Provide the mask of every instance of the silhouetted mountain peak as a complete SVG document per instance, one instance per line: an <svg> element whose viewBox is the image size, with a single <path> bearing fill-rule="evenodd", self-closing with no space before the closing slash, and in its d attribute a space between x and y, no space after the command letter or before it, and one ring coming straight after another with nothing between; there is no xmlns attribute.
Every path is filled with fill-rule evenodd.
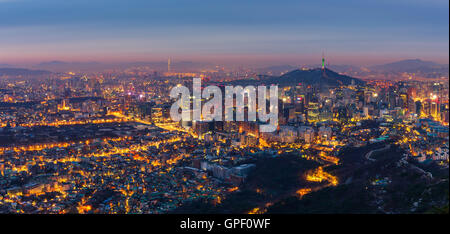
<svg viewBox="0 0 450 234"><path fill-rule="evenodd" d="M239 85L252 85L261 84L265 85L272 84L277 84L281 86L295 86L299 84L308 85L315 85L325 89L329 87L337 87L341 85L348 85L352 84L352 80L355 85L362 85L366 83L359 79L337 73L329 69L313 68L315 69L299 69L293 70L284 74L280 76L260 76L260 79L256 81L247 79L233 81L232 84Z"/></svg>
<svg viewBox="0 0 450 234"><path fill-rule="evenodd" d="M315 69L302 70L298 69L287 73L279 77L272 79L273 82L281 84L298 83L302 83L310 85L313 84L317 84L321 86L329 86L350 85L353 80L355 84L363 84L364 82L362 80L337 73L329 69L313 68Z"/></svg>

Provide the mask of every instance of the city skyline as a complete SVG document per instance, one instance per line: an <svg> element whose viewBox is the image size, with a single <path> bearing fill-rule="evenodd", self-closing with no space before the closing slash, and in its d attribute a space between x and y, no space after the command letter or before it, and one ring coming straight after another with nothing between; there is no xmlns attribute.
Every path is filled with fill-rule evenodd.
<svg viewBox="0 0 450 234"><path fill-rule="evenodd" d="M176 60L209 61L220 63L269 64L315 63L323 50L334 64L372 65L416 58L448 65L448 1L425 1L367 2L361 3L357 1L309 3L290 1L272 3L268 1L228 2L184 1L171 2L165 1L135 1L124 3L117 1L79 1L72 3L48 0L37 1L17 0L2 0L0 6L0 64L32 64L56 60L71 62L83 62L92 61L108 63L116 62L161 61L171 57Z"/></svg>
<svg viewBox="0 0 450 234"><path fill-rule="evenodd" d="M172 214L147 218L157 223L146 227L182 230L268 230L283 226L276 214L448 214L449 190L449 55L448 0L373 0L313 1L279 0L214 1L198 0L86 0L68 1L46 0L0 0L0 214ZM293 216L292 226L298 231L304 217ZM316 220L334 228L347 222L332 223L316 216ZM234 218L215 214L253 214L257 216ZM167 225L157 221L161 216L173 223Z"/></svg>

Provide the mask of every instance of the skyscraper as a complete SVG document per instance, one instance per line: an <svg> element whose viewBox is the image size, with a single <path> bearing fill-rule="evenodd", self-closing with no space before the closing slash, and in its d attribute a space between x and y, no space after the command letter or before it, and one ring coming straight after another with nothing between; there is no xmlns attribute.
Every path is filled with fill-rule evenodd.
<svg viewBox="0 0 450 234"><path fill-rule="evenodd" d="M168 72L171 72L171 59L169 56L168 61Z"/></svg>

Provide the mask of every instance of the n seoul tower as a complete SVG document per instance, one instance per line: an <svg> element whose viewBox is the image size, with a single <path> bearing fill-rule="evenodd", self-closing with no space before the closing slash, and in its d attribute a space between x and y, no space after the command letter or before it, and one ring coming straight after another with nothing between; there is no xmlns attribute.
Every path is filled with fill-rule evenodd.
<svg viewBox="0 0 450 234"><path fill-rule="evenodd" d="M326 69L325 68L325 60L324 53L322 53L322 70Z"/></svg>

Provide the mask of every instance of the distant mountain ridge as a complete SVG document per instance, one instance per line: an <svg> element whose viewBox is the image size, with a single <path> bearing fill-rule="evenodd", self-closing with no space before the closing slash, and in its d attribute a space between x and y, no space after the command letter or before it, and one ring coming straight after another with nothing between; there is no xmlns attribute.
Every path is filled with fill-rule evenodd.
<svg viewBox="0 0 450 234"><path fill-rule="evenodd" d="M55 61L42 62L38 64L33 66L33 68L38 69L42 69L51 71L56 72L64 72L74 70L95 70L100 68L103 69L105 65L101 63L97 62L68 62L55 60Z"/></svg>
<svg viewBox="0 0 450 234"><path fill-rule="evenodd" d="M47 70L55 72L79 71L83 72L94 71L99 71L113 69L125 69L139 67L150 67L151 69L167 71L167 61L145 62L147 61L127 62L98 62L94 61L82 62L70 62L55 60L53 61L42 62L33 66L33 68ZM212 63L208 63L185 61L172 61L171 66L173 71L177 72L186 71L190 71L212 67Z"/></svg>
<svg viewBox="0 0 450 234"><path fill-rule="evenodd" d="M48 75L52 73L50 71L42 70L34 70L22 68L0 68L0 76L35 76Z"/></svg>
<svg viewBox="0 0 450 234"><path fill-rule="evenodd" d="M280 75L288 71L294 70L294 69L298 68L298 67L290 65L274 65L276 66L272 66L260 68L256 69L256 73L257 71L260 75L261 74Z"/></svg>
<svg viewBox="0 0 450 234"><path fill-rule="evenodd" d="M42 62L36 65L39 66L46 66L61 65L65 65L69 64L68 62L53 60L55 61Z"/></svg>
<svg viewBox="0 0 450 234"><path fill-rule="evenodd" d="M16 67L14 66L9 64L3 63L1 63L0 66L0 68L7 68Z"/></svg>
<svg viewBox="0 0 450 234"><path fill-rule="evenodd" d="M432 70L438 70L447 69L448 71L448 65L439 64L434 62L421 60L419 59L409 59L405 60L395 62L379 65L368 67L372 70L387 72L415 72L417 71L428 72Z"/></svg>

